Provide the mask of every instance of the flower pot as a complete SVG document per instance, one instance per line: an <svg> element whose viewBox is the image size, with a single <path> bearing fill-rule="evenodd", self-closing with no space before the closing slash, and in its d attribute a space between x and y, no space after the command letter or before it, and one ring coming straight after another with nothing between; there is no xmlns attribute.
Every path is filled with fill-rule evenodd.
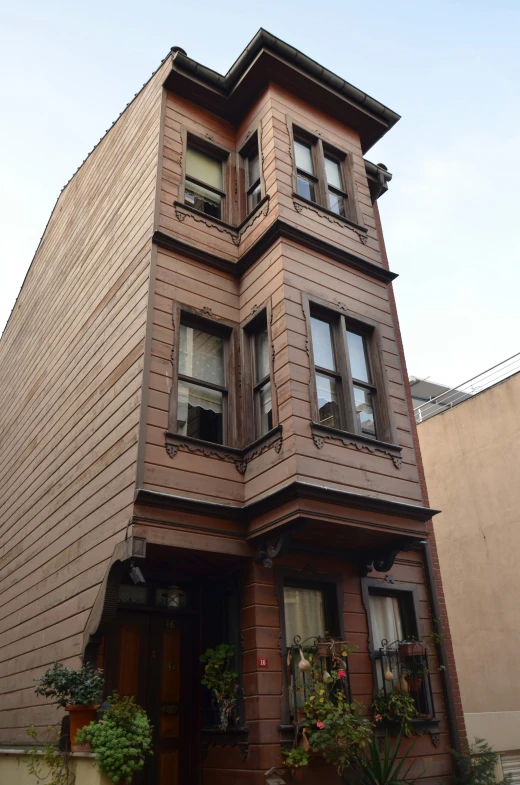
<svg viewBox="0 0 520 785"><path fill-rule="evenodd" d="M405 642L399 644L399 653L401 657L408 657L419 656L424 654L424 646L419 642Z"/></svg>
<svg viewBox="0 0 520 785"><path fill-rule="evenodd" d="M339 658L342 656L342 652L350 645L345 641L321 641L317 643L317 652L319 657L326 657L333 655Z"/></svg>
<svg viewBox="0 0 520 785"><path fill-rule="evenodd" d="M412 692L417 692L421 689L422 683L422 678L417 676L407 676L407 680L409 688Z"/></svg>
<svg viewBox="0 0 520 785"><path fill-rule="evenodd" d="M96 720L97 707L93 704L87 705L69 705L64 708L69 712L70 720L70 739L72 752L83 752L90 751L90 743L79 745L74 743L77 732L82 728L91 722Z"/></svg>

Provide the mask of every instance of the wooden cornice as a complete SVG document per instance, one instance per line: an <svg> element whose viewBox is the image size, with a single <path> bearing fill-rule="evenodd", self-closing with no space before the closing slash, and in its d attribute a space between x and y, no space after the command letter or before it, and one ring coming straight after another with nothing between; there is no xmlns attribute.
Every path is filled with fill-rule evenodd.
<svg viewBox="0 0 520 785"><path fill-rule="evenodd" d="M349 267L387 284L396 278L397 274L353 254L339 247L305 231L281 219L277 219L259 238L250 249L243 254L236 262L231 262L166 233L161 231L154 232L152 239L157 246L193 259L220 270L227 272L236 277L240 277L264 254L280 239L287 239L299 244L308 249L322 254Z"/></svg>
<svg viewBox="0 0 520 785"><path fill-rule="evenodd" d="M246 523L259 516L275 510L288 502L298 499L310 499L329 504L334 504L424 522L428 521L440 511L426 507L398 502L388 499L338 490L326 486L294 481L254 502L241 505L235 505L205 501L141 488L136 491L135 504L157 507L218 518L225 518Z"/></svg>

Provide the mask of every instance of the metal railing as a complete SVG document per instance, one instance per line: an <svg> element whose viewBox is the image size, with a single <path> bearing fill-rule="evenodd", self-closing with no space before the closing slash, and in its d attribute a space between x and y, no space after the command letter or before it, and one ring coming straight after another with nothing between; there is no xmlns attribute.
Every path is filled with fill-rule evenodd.
<svg viewBox="0 0 520 785"><path fill-rule="evenodd" d="M512 356L452 389L446 391L418 406L414 410L416 424L420 423L434 416L447 410L480 392L511 376L520 371L520 352Z"/></svg>
<svg viewBox="0 0 520 785"><path fill-rule="evenodd" d="M348 657L343 658L321 655L323 641L319 638L312 638L302 641L299 636L295 636L293 643L288 649L288 667L289 697L291 721L297 722L303 719L303 707L310 695L313 688L313 681L317 668L324 676L326 671L330 672L339 665L345 672L345 678L338 681L333 688L342 690L349 703L352 702ZM299 667L302 656L308 660L310 654L312 658L312 670L301 671Z"/></svg>
<svg viewBox="0 0 520 785"><path fill-rule="evenodd" d="M376 680L379 695L387 696L392 692L403 692L411 696L414 700L419 717L435 718L435 713L429 663L428 649L418 644L396 641L389 645L384 639L381 648L375 652L376 666Z"/></svg>

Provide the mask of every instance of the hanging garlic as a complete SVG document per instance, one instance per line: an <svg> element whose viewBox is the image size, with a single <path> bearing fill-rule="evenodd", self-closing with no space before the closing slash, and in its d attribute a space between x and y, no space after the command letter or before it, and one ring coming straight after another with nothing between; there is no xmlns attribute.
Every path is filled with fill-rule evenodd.
<svg viewBox="0 0 520 785"><path fill-rule="evenodd" d="M311 663L305 657L303 653L303 649L300 649L300 656L301 658L299 664L298 662L298 667L301 672L306 672L310 670L311 668Z"/></svg>
<svg viewBox="0 0 520 785"><path fill-rule="evenodd" d="M404 673L401 674L400 682L400 686L401 692L407 694L409 691L409 686Z"/></svg>
<svg viewBox="0 0 520 785"><path fill-rule="evenodd" d="M384 677L386 681L393 681L394 679L394 675L392 671L388 665L387 664L387 668L384 674Z"/></svg>
<svg viewBox="0 0 520 785"><path fill-rule="evenodd" d="M332 677L329 672L325 669L323 672L322 676L324 684L325 683L329 683L332 679Z"/></svg>

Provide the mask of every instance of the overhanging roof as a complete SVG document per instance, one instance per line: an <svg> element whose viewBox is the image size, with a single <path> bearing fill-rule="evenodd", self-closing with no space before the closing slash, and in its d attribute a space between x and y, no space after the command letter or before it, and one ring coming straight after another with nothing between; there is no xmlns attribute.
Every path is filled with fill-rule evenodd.
<svg viewBox="0 0 520 785"><path fill-rule="evenodd" d="M341 121L359 133L363 152L367 152L401 117L379 102L302 53L261 28L224 77L192 59L181 51L175 51L171 70L165 82L166 87L235 125L241 120L248 107L266 87L269 81L274 81L292 93L311 103L317 108Z"/></svg>

